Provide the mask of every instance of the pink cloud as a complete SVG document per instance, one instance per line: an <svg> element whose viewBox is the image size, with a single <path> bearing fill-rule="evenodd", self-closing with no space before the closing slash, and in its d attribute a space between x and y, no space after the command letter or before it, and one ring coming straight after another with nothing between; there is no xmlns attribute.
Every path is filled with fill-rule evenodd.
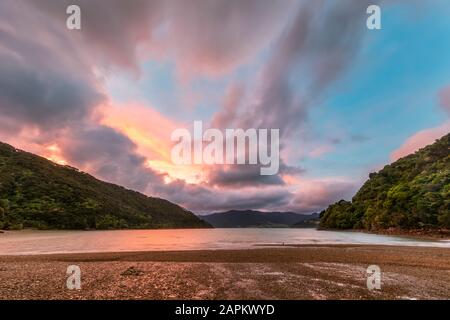
<svg viewBox="0 0 450 320"><path fill-rule="evenodd" d="M398 159L413 153L426 146L432 143L446 134L450 131L450 122L447 122L442 125L438 127L422 130L416 133L410 137L397 149L391 153L391 160L394 161L398 160Z"/></svg>
<svg viewBox="0 0 450 320"><path fill-rule="evenodd" d="M356 186L354 182L338 177L331 177L327 178L306 180L301 180L298 185L298 189L290 205L289 209L300 213L309 213L317 211L320 211L332 203L342 199L348 199L356 192Z"/></svg>
<svg viewBox="0 0 450 320"><path fill-rule="evenodd" d="M211 123L211 127L218 128L226 128L231 125L233 120L236 116L238 112L238 108L242 102L245 92L244 88L240 85L231 85L227 90L225 94L222 109L213 116Z"/></svg>
<svg viewBox="0 0 450 320"><path fill-rule="evenodd" d="M294 1L286 0L280 3L269 0L255 0L197 1L149 0L145 1L139 0L125 2L121 0L109 0L107 6L101 1L78 0L77 3L82 10L84 27L79 35L85 50L106 69L117 66L139 72L139 64L141 60L150 56L163 59L174 58L179 74L184 76L207 75L220 75L231 71L254 56L261 49L280 31L291 12ZM73 2L67 0L54 1L42 0L34 7L50 16L50 20L66 23L65 8ZM107 23L103 17L108 16Z"/></svg>
<svg viewBox="0 0 450 320"><path fill-rule="evenodd" d="M143 58L171 59L181 74L217 76L231 72L253 58L281 34L267 65L261 73L261 81L250 104L244 108L246 93L240 86L231 87L225 98L222 111L216 114L213 123L218 125L239 124L245 127L289 128L299 130L306 116L305 110L340 73L350 63L358 47L360 35L353 26L359 22L353 18L365 4L334 7L324 16L319 5L309 5L301 11L288 0L279 3L269 0L198 1L198 6L186 1L161 0L125 2L121 0L110 0L107 5L86 0L78 0L83 12L83 32L68 32L64 26L66 17L65 9L71 0L42 1L2 0L0 4L1 26L9 26L2 33L2 46L0 50L0 100L0 139L57 161L61 160L106 180L172 200L194 210L212 211L238 208L292 210L306 212L318 210L347 195L354 189L351 183L336 181L305 181L297 178L297 168L283 168L288 187L276 177L261 179L257 170L229 171L200 167L174 168L168 158L170 147L169 137L173 129L182 125L160 114L149 106L128 104L121 106L109 105L101 77L107 77L112 69L120 68L138 71ZM288 86L291 73L300 62L318 67L311 80L312 93L304 101ZM214 179L212 186L205 183L189 183L190 176L202 174ZM311 152L317 157L332 151L332 146L320 146ZM347 41L337 41L328 30L340 30ZM448 107L448 93L443 93L442 104ZM326 18L322 28L318 18ZM247 111L242 119L238 110ZM337 56L329 52L343 52ZM174 180L166 181L167 174ZM297 19L289 18L297 13Z"/></svg>
<svg viewBox="0 0 450 320"><path fill-rule="evenodd" d="M311 151L309 152L309 156L313 158L318 158L326 154L333 152L335 149L335 147L331 145L323 145L315 148Z"/></svg>
<svg viewBox="0 0 450 320"><path fill-rule="evenodd" d="M127 136L137 145L139 151L149 159L159 159L170 160L170 149L172 145L170 138L172 132L176 129L184 126L180 123L163 115L150 106L137 103L130 103L122 105L103 105L98 112L100 119L100 123L115 129Z"/></svg>
<svg viewBox="0 0 450 320"><path fill-rule="evenodd" d="M199 5L193 5L188 1L167 1L166 10L168 41L168 52L175 55L179 69L183 75L201 74L214 75L227 73L254 56L261 49L280 31L296 3L290 0L277 3L270 0L228 0L226 1L200 1Z"/></svg>

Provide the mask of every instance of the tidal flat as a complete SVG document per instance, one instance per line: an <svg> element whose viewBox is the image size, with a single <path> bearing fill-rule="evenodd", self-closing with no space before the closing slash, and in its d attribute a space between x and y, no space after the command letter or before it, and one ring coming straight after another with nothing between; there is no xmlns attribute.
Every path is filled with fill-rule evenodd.
<svg viewBox="0 0 450 320"><path fill-rule="evenodd" d="M365 245L313 245L287 246L280 248L266 248L242 250L209 250L95 253L83 253L7 256L0 256L0 299L450 299L450 248ZM371 290L367 288L367 266L376 264L381 268L381 290ZM68 276L66 272L69 265L78 265L81 271L81 290L69 290L66 284Z"/></svg>

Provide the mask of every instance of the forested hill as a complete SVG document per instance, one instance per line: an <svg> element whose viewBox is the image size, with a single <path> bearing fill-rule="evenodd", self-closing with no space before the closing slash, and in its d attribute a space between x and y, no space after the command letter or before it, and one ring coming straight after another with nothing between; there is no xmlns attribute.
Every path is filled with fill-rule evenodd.
<svg viewBox="0 0 450 320"><path fill-rule="evenodd" d="M59 165L38 156L18 150L8 144L0 143L0 229L15 229L28 228L51 229L108 229L131 228L202 228L211 226L190 212L164 199L148 197L140 193L112 184L101 181L74 168Z"/></svg>
<svg viewBox="0 0 450 320"><path fill-rule="evenodd" d="M324 228L338 228L343 229L360 228L372 230L389 228L412 229L450 228L450 133L432 144L385 167L377 173L370 174L370 178L362 187L350 202L342 200L330 206L321 213L320 226Z"/></svg>

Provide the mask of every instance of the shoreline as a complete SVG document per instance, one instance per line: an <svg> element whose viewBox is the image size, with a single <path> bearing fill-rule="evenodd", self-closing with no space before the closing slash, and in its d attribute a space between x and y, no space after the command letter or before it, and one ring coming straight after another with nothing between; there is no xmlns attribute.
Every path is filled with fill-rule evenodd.
<svg viewBox="0 0 450 320"><path fill-rule="evenodd" d="M265 229L291 229L296 230L313 229L319 231L355 232L358 232L370 234L387 235L405 236L418 237L416 238L429 237L435 239L450 239L450 229L400 229L394 228L374 230L358 229L338 229L314 227L301 228L295 227L272 227L268 228L264 227L232 228L219 228L214 227L210 228L179 228L145 229L129 229L131 228L123 229L39 229L27 228L18 230L0 229L0 233L31 231L81 231L85 232L100 231L133 231L150 230L154 231L161 230L190 230L213 229Z"/></svg>
<svg viewBox="0 0 450 320"><path fill-rule="evenodd" d="M334 229L315 227L308 228L288 227L284 227L276 228L272 227L268 228L260 228L256 227L252 228L214 228L184 228L146 229L70 229L35 229L29 228L17 230L8 230L0 229L0 234L4 234L12 232L25 232L29 231L58 232L71 231L78 232L124 231L139 231L148 230L152 231L167 230L186 230L209 229L263 229L291 229L295 230L312 229L319 231L350 232L356 232L369 234L404 237L422 240L450 240L450 229L412 229L408 230L393 228L376 230L356 229Z"/></svg>
<svg viewBox="0 0 450 320"><path fill-rule="evenodd" d="M450 230L443 229L441 230L412 229L410 230L390 229L385 229L381 230L376 230L372 231L364 230L354 230L361 232L371 234L383 235L392 236L399 236L411 238L415 239L430 240L450 240Z"/></svg>
<svg viewBox="0 0 450 320"><path fill-rule="evenodd" d="M152 251L33 255L19 256L0 256L0 299L188 299L251 299L434 299L450 299L450 248L370 245L301 245L303 246L230 250ZM67 275L66 270L69 265L77 265L81 268L82 290L70 290L66 288ZM382 289L373 291L367 289L367 268L371 265L377 265L381 268Z"/></svg>
<svg viewBox="0 0 450 320"><path fill-rule="evenodd" d="M449 257L444 265L450 270L450 248L445 247L367 244L287 244L283 245L275 244L268 244L251 248L219 249L162 250L122 251L94 252L52 253L9 255L0 255L0 262L29 261L88 261L92 262L107 261L143 261L166 262L243 262L247 263L260 262L265 263L288 262L303 262L307 260L326 261L330 256L341 261L351 261L368 262L360 259L352 260L356 257L351 252L364 252L368 256L375 255L381 260L396 261L404 261L404 257L397 256L398 252L412 255L430 253L430 257L437 252L440 257ZM425 260L416 261L411 260L412 265L427 265ZM378 256L381 251L385 252L382 258ZM337 251L334 256L331 251ZM352 259L347 259L350 255Z"/></svg>

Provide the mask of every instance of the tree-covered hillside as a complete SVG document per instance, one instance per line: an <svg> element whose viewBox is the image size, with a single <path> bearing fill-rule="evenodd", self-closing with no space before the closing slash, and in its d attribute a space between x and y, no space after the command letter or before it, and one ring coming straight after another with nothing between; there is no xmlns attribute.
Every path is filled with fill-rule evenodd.
<svg viewBox="0 0 450 320"><path fill-rule="evenodd" d="M211 227L208 223L204 222L188 211L164 199L148 197L140 193L112 184L98 180L93 177L74 168L59 165L38 156L18 150L4 143L0 143L0 229L15 229L28 228L51 229L107 229L130 228L194 228Z"/></svg>
<svg viewBox="0 0 450 320"><path fill-rule="evenodd" d="M330 206L321 213L320 226L324 228L339 228L343 229L362 228L371 230L391 228L414 229L450 228L450 133L432 144L385 167L377 173L370 174L370 178L362 187L350 202L342 200Z"/></svg>

